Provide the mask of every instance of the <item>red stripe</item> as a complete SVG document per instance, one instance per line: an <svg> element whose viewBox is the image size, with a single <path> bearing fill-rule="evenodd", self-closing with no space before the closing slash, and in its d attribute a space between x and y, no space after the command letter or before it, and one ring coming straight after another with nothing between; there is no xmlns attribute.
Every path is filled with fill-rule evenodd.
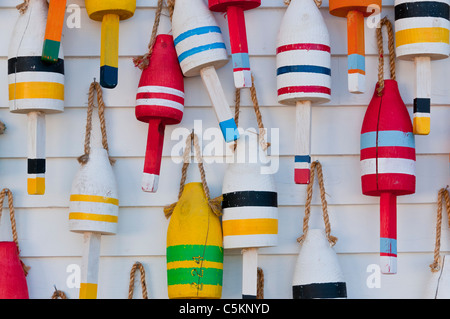
<svg viewBox="0 0 450 319"><path fill-rule="evenodd" d="M285 87L278 90L278 95L293 93L316 93L331 94L331 89L326 87L320 86L293 86L289 87Z"/></svg>
<svg viewBox="0 0 450 319"><path fill-rule="evenodd" d="M373 148L362 149L360 153L360 159L362 160L374 158L400 158L405 159L416 160L416 153L414 148L404 147L377 147L379 148L371 147Z"/></svg>
<svg viewBox="0 0 450 319"><path fill-rule="evenodd" d="M386 256L393 257L397 257L397 254L387 253L381 253L380 251L380 256Z"/></svg>
<svg viewBox="0 0 450 319"><path fill-rule="evenodd" d="M234 72L238 71L242 71L246 70L250 71L250 68L234 68L233 70Z"/></svg>
<svg viewBox="0 0 450 319"><path fill-rule="evenodd" d="M294 180L296 184L309 184L310 180L310 169L295 169L294 174Z"/></svg>
<svg viewBox="0 0 450 319"><path fill-rule="evenodd" d="M143 92L142 93L138 93L136 97L138 99L163 99L172 101L177 102L184 105L184 98L176 95L165 93L144 92Z"/></svg>
<svg viewBox="0 0 450 319"><path fill-rule="evenodd" d="M320 51L331 52L330 47L326 45L321 44L307 43L299 43L295 44L291 44L282 46L277 48L277 54L279 53L296 50L315 50Z"/></svg>

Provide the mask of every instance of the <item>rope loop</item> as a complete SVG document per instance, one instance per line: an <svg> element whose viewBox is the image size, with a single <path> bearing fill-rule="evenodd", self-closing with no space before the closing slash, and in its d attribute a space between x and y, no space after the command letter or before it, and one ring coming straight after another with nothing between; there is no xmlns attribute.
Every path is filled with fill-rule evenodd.
<svg viewBox="0 0 450 319"><path fill-rule="evenodd" d="M378 85L379 83L378 92L379 97L383 94L384 86L384 59L383 38L382 29L384 25L387 29L388 39L389 56L390 64L390 76L392 80L396 80L395 54L395 50L394 35L392 24L385 16L381 21L376 31L377 43L379 57L378 74Z"/></svg>
<svg viewBox="0 0 450 319"><path fill-rule="evenodd" d="M443 188L439 190L438 194L437 207L437 214L436 233L436 237L434 255L434 262L429 265L432 272L438 272L441 268L440 248L441 236L442 212L445 203L448 218L449 228L450 226L450 198L448 190L448 185L447 188Z"/></svg>
<svg viewBox="0 0 450 319"><path fill-rule="evenodd" d="M133 299L134 290L135 282L135 275L138 270L140 271L140 281L142 289L142 293L143 299L148 299L147 287L146 283L145 274L145 270L143 266L140 262L135 262L131 269L130 276L129 288L128 299Z"/></svg>

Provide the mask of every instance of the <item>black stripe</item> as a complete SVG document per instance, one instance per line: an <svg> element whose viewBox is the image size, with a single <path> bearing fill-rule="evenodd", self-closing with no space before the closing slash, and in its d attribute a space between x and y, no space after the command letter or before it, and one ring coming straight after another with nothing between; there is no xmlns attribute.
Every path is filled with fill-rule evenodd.
<svg viewBox="0 0 450 319"><path fill-rule="evenodd" d="M64 74L64 60L60 59L54 63L50 63L42 61L42 56L27 56L25 57L20 57L12 58L8 60L8 74L11 74L23 72L46 72Z"/></svg>
<svg viewBox="0 0 450 319"><path fill-rule="evenodd" d="M242 295L242 299L256 299L256 296L252 295Z"/></svg>
<svg viewBox="0 0 450 319"><path fill-rule="evenodd" d="M223 194L222 208L238 207L255 206L259 207L263 206L268 207L277 207L278 205L276 192L262 191L238 191L240 192L235 192Z"/></svg>
<svg viewBox="0 0 450 319"><path fill-rule="evenodd" d="M293 286L293 299L302 299L325 298L347 298L346 282L331 282L329 283L316 283L304 285L299 285Z"/></svg>
<svg viewBox="0 0 450 319"><path fill-rule="evenodd" d="M28 159L28 174L44 174L46 170L46 159Z"/></svg>
<svg viewBox="0 0 450 319"><path fill-rule="evenodd" d="M430 113L431 111L431 99L427 98L417 98L415 99L414 100L414 113Z"/></svg>
<svg viewBox="0 0 450 319"><path fill-rule="evenodd" d="M421 2L409 2L400 4L395 6L395 20L406 18L419 17L430 17L441 18L449 20L449 5L443 2L433 1L423 1Z"/></svg>

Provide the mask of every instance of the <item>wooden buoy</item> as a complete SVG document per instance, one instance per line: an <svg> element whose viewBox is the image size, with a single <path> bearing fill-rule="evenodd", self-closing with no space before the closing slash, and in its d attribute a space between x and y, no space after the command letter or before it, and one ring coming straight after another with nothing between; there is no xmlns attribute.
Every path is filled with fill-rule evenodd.
<svg viewBox="0 0 450 319"><path fill-rule="evenodd" d="M234 162L229 164L225 174L222 187L223 199L222 205L223 213L222 221L224 249L242 248L243 258L243 280L242 295L244 299L255 299L257 290L257 248L276 246L278 238L278 195L272 174L264 171L262 167L268 163L265 152L259 145L257 132L252 128L243 133L236 146Z"/></svg>
<svg viewBox="0 0 450 319"><path fill-rule="evenodd" d="M246 27L244 11L256 8L261 5L261 0L208 0L209 4L209 10L217 12L225 12L228 20L228 25L233 66L234 82L236 88L240 88L251 87L252 84L250 64L248 48Z"/></svg>
<svg viewBox="0 0 450 319"><path fill-rule="evenodd" d="M196 136L192 134L186 139L187 144L184 154L184 163L178 201L165 209L166 218L170 218L167 234L167 243L166 250L168 295L169 299L220 299L222 294L223 272L223 244L221 223L218 214L217 205L220 211L220 202L213 204L209 196L209 189L207 185L204 170ZM196 173L189 166L192 138L194 145L199 168Z"/></svg>
<svg viewBox="0 0 450 319"><path fill-rule="evenodd" d="M9 49L8 66L9 92L9 105L11 113L27 113L28 120L28 195L43 195L45 191L45 173L46 169L45 148L45 137L46 133L45 122L45 113L58 113L64 111L64 62L62 49L59 50L59 57L57 62L49 64L42 61L42 53L48 10L48 4L46 0L30 0L27 10L19 16L12 35Z"/></svg>
<svg viewBox="0 0 450 319"><path fill-rule="evenodd" d="M118 67L119 45L119 22L130 18L133 16L136 9L136 0L85 0L86 9L89 16L93 20L102 22L101 31L100 73L100 83L102 87L111 89L116 87L118 83Z"/></svg>
<svg viewBox="0 0 450 319"><path fill-rule="evenodd" d="M319 10L314 0L291 0L280 27L277 44L277 78L278 102L287 105L296 105L295 165L294 180L296 184L308 184L310 176L311 156L311 103L325 103L330 100L331 92L331 60L330 41L327 27Z"/></svg>
<svg viewBox="0 0 450 319"><path fill-rule="evenodd" d="M106 127L102 125L100 135L100 123L105 121L95 121L93 126L89 119L93 119L93 102L88 105L88 120L86 128L86 136L92 137L85 141L85 153L79 160L81 165L73 181L71 190L69 210L69 229L73 232L84 234L81 274L81 279L79 299L97 299L99 262L101 241L101 235L114 235L117 231L119 206L118 192L115 178L108 154L106 135ZM98 82L91 83L90 94L92 98L96 89L99 103L99 117L103 117L104 105L101 99L101 88ZM88 133L92 130L92 134Z"/></svg>
<svg viewBox="0 0 450 319"><path fill-rule="evenodd" d="M428 135L431 129L430 125L431 91L432 82L431 71L431 60L435 60L447 58L450 54L449 35L450 26L449 17L449 0L424 1L416 0L395 0L395 25L396 53L398 58L405 60L414 60L415 64L416 77L413 122L413 133L420 135Z"/></svg>
<svg viewBox="0 0 450 319"><path fill-rule="evenodd" d="M20 259L19 254L19 247L14 213L13 198L12 192L8 189L3 189L0 194L0 218L2 215L3 205L5 197L8 196L8 203L13 237L13 241L6 241L0 242L0 299L29 299L28 285L26 279L26 268Z"/></svg>
<svg viewBox="0 0 450 319"><path fill-rule="evenodd" d="M367 109L362 126L360 143L361 147L360 159L361 163L361 173L362 191L364 195L380 197L380 243L381 269L382 273L392 274L397 272L397 247L396 200L397 196L415 193L416 180L415 171L416 161L415 142L411 120L407 109L401 97L394 75L395 73L391 65L391 79L378 82L372 99ZM389 20L383 18L382 23L387 24L388 32L393 32ZM390 52L391 60L395 58L394 52ZM381 37L381 27L377 32ZM382 46L378 51L382 53ZM384 73L381 67L380 74ZM381 63L385 61L381 58Z"/></svg>
<svg viewBox="0 0 450 319"><path fill-rule="evenodd" d="M61 42L62 32L64 24L64 20L67 0L50 0L49 3L49 8L46 28L42 56L42 60L53 63L58 61Z"/></svg>
<svg viewBox="0 0 450 319"><path fill-rule="evenodd" d="M163 147L165 126L170 125L179 124L183 118L184 104L184 79L179 65L172 35L169 33L171 28L170 20L166 14L162 14L159 29L159 33L156 38L148 66L143 70L137 91L135 112L137 120L149 123L146 153L142 183L142 189L147 192L157 192Z"/></svg>
<svg viewBox="0 0 450 319"><path fill-rule="evenodd" d="M382 4L382 0L329 0L329 11L332 15L340 17L347 18L347 22L348 60L348 88L351 93L365 93L365 77L366 73L365 66L365 53L364 18L374 13L370 8L376 6L381 12Z"/></svg>
<svg viewBox="0 0 450 319"><path fill-rule="evenodd" d="M221 67L228 63L228 57L221 30L216 21L212 13L205 4L203 0L176 0L172 20L174 40L179 62L183 73L186 77L201 76L215 111L223 135L226 142L232 142L239 138L237 127L232 114L220 81L217 74L216 69Z"/></svg>

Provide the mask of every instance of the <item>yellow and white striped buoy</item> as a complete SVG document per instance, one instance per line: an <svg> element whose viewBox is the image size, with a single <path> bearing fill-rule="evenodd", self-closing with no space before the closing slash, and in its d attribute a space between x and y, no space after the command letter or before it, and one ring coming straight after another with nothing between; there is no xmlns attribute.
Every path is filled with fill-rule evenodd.
<svg viewBox="0 0 450 319"><path fill-rule="evenodd" d="M46 169L45 148L45 114L62 112L64 108L64 61L62 47L59 51L59 59L54 63L46 63L42 61L42 54L48 11L48 4L46 0L30 0L27 9L18 18L11 37L8 58L9 108L12 113L28 113L28 194L33 195L43 195L45 191L45 173Z"/></svg>

